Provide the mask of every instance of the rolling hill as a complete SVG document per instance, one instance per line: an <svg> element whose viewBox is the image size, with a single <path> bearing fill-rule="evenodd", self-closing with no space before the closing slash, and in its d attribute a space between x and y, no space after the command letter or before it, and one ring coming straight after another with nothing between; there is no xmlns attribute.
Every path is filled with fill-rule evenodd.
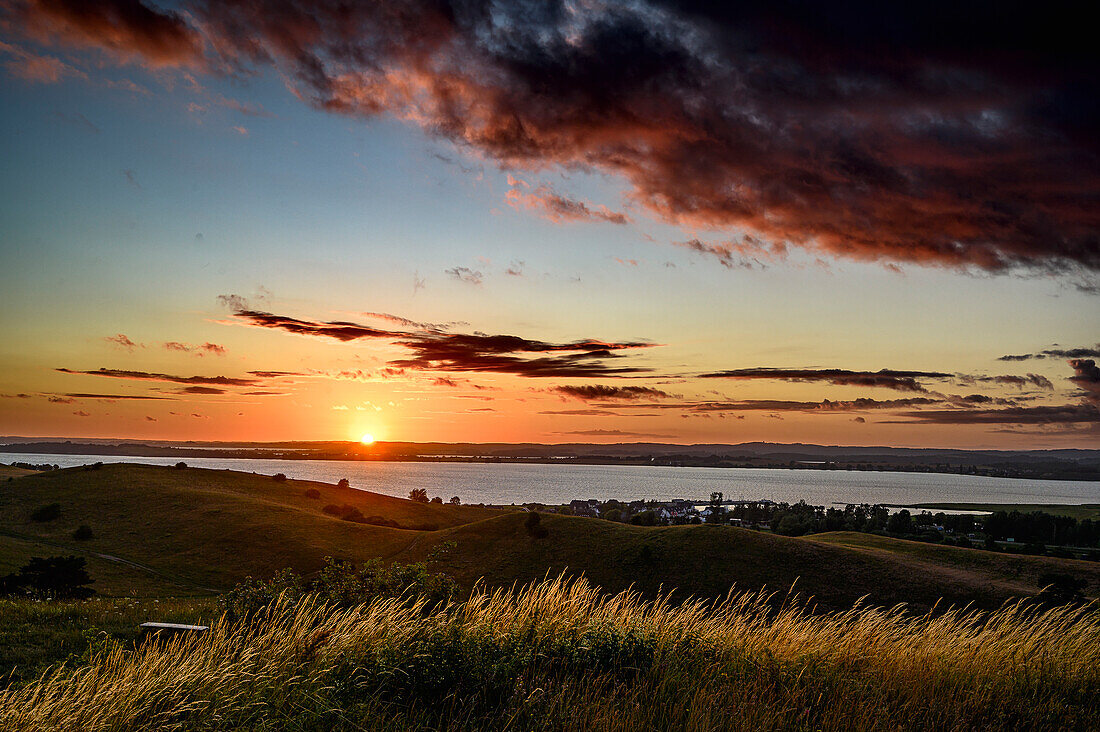
<svg viewBox="0 0 1100 732"><path fill-rule="evenodd" d="M714 596L766 586L783 594L792 586L827 609L847 607L863 595L876 604L910 603L915 609L926 609L942 598L949 603L994 607L1010 597L1034 594L1041 573L1059 570L1088 580L1091 595L1100 587L1100 567L1096 563L958 549L845 532L794 538L730 527L705 526L639 527L592 519L542 514L548 536L536 539L525 529L525 513L484 507L426 504L306 481L275 482L271 477L238 472L137 465L106 465L98 469L75 468L20 477L0 485L0 570L9 571L31 555L73 553L86 556L100 594L120 596L202 595L226 589L248 575L265 576L288 566L304 574L319 569L325 556L406 561L431 560L433 569L450 573L466 588L481 578L497 587L564 572L582 574L609 592L632 586L646 593L675 590L677 596ZM325 505L347 503L366 516L381 516L405 526L436 525L438 530L405 530L344 521L322 512ZM53 503L61 505L60 518L38 523L29 517L36 508ZM95 538L80 542L71 535L81 523L91 526ZM320 499L306 498L308 488L320 491Z"/></svg>

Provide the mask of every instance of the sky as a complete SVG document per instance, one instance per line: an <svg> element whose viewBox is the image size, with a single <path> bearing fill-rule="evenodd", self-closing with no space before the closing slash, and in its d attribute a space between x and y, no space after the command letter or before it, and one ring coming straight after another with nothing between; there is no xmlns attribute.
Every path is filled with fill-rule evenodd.
<svg viewBox="0 0 1100 732"><path fill-rule="evenodd" d="M1098 48L1071 3L1026 7L936 1L905 8L870 2L677 2L365 2L0 0L0 435L195 440L340 440L737 443L751 441L1016 449L1100 447L1100 121Z"/></svg>

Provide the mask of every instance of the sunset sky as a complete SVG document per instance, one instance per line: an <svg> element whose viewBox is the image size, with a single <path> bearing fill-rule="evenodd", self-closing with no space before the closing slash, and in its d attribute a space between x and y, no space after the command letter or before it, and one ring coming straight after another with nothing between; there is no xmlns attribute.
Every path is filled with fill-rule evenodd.
<svg viewBox="0 0 1100 732"><path fill-rule="evenodd" d="M0 435L218 440L347 440L601 442L808 442L832 444L1023 448L1100 447L1100 88L1096 40L1070 4L1045 7L1055 22L1049 35L1021 9L937 2L899 10L865 0L829 8L797 1L735 4L716 14L697 2L365 2L0 0Z"/></svg>

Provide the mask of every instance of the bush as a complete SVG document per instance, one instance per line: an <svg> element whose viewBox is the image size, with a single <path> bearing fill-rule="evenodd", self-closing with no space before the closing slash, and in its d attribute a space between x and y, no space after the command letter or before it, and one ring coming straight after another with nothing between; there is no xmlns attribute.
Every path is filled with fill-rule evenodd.
<svg viewBox="0 0 1100 732"><path fill-rule="evenodd" d="M58 518L61 514L61 507L59 503L51 503L39 507L33 511L30 515L31 520L38 522L47 522Z"/></svg>
<svg viewBox="0 0 1100 732"><path fill-rule="evenodd" d="M429 499L425 489L419 488L414 488L409 493L409 499L415 502L428 503Z"/></svg>
<svg viewBox="0 0 1100 732"><path fill-rule="evenodd" d="M94 582L88 575L85 568L86 561L83 557L69 556L58 556L46 558L34 557L16 573L0 578L0 595L23 595L41 599L85 599L94 594L94 590L85 586Z"/></svg>
<svg viewBox="0 0 1100 732"><path fill-rule="evenodd" d="M341 506L334 504L328 504L322 509L324 513L337 516L341 515Z"/></svg>
<svg viewBox="0 0 1100 732"><path fill-rule="evenodd" d="M451 498L449 502L452 505L460 505L461 501L459 496L456 495Z"/></svg>
<svg viewBox="0 0 1100 732"><path fill-rule="evenodd" d="M363 519L363 523L394 528L402 528L400 524L394 520L375 515Z"/></svg>
<svg viewBox="0 0 1100 732"><path fill-rule="evenodd" d="M174 466L175 469L185 469L188 467L186 463L181 461L182 462L177 462Z"/></svg>
<svg viewBox="0 0 1100 732"><path fill-rule="evenodd" d="M441 497L436 496L431 499L431 503L434 504L442 505L443 502Z"/></svg>
<svg viewBox="0 0 1100 732"><path fill-rule="evenodd" d="M454 581L447 575L429 572L423 563L385 565L377 558L359 565L348 561L327 557L325 565L313 580L307 581L288 568L265 582L249 578L218 599L219 607L232 619L250 617L261 611L282 594L293 602L306 595L316 596L320 601L342 607L351 607L384 597L423 596L429 601L426 609L435 609L449 602L457 591Z"/></svg>
<svg viewBox="0 0 1100 732"><path fill-rule="evenodd" d="M93 538L93 533L91 529L88 525L80 525L74 532L72 536L75 540L89 540Z"/></svg>
<svg viewBox="0 0 1100 732"><path fill-rule="evenodd" d="M547 537L549 532L546 528L541 525L541 518L539 513L533 511L527 514L524 524L525 528L528 534L534 538L539 539Z"/></svg>
<svg viewBox="0 0 1100 732"><path fill-rule="evenodd" d="M286 474L281 473L277 473L273 476L273 480L278 483L286 482L287 478Z"/></svg>
<svg viewBox="0 0 1100 732"><path fill-rule="evenodd" d="M342 478L337 482L337 487L341 489L350 489L350 481L346 478Z"/></svg>
<svg viewBox="0 0 1100 732"><path fill-rule="evenodd" d="M319 489L311 488L305 491L304 494L306 498L315 499L319 499L321 496Z"/></svg>

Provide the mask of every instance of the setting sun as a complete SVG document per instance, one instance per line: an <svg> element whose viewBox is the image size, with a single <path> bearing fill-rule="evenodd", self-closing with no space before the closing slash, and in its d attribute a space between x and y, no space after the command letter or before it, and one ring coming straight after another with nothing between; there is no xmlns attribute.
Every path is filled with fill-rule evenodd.
<svg viewBox="0 0 1100 732"><path fill-rule="evenodd" d="M361 444L368 445L374 444L375 440L374 436L368 433L363 435L360 440Z"/></svg>

